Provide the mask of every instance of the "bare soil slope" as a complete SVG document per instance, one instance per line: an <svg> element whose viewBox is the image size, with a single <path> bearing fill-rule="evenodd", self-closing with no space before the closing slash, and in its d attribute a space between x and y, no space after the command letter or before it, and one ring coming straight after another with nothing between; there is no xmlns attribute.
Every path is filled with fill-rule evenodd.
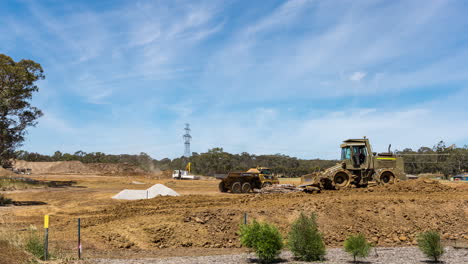
<svg viewBox="0 0 468 264"><path fill-rule="evenodd" d="M249 195L233 195L213 196L195 195L179 197L164 197L125 203L97 212L86 220L86 232L103 245L121 248L139 248L144 249L174 247L240 247L236 233L244 213L248 213L249 217L272 222L278 225L285 235L291 223L300 212L317 213L319 224L328 246L340 246L348 234L362 232L379 246L392 246L415 245L417 233L427 230L439 230L445 239L468 239L468 234L466 230L468 207L468 194L466 190L458 190L429 180L414 182L402 182L389 187L373 188L376 190L353 189L345 191L330 191L313 195L304 193Z"/></svg>
<svg viewBox="0 0 468 264"><path fill-rule="evenodd" d="M128 164L112 163L83 163L79 161L69 161L47 162L29 162L21 160L16 160L14 166L17 168L31 168L33 174L88 174L111 175L138 175L145 174L145 171L133 165Z"/></svg>
<svg viewBox="0 0 468 264"><path fill-rule="evenodd" d="M128 164L102 163L87 163L89 164L84 164L93 171L100 174L105 175L140 175L145 173L145 171L135 166Z"/></svg>
<svg viewBox="0 0 468 264"><path fill-rule="evenodd" d="M340 191L327 191L317 194L294 193L276 194L223 194L218 191L218 181L208 180L191 181L158 179L140 176L128 177L118 177L87 175L30 175L38 179L51 180L75 180L77 187L55 188L7 192L6 196L16 201L33 201L47 203L42 205L3 208L2 214L9 229L23 230L31 224L41 227L44 214L51 214L51 249L74 252L76 245L76 218L82 218L82 238L86 255L113 257L130 256L163 256L231 253L240 250L237 232L245 212L250 220L254 218L275 223L286 236L291 223L300 212L317 213L319 225L328 247L340 247L348 234L362 232L379 246L403 246L414 245L417 233L427 230L439 230L446 242L468 243L467 219L468 207L468 183L452 183L444 184L429 180L406 181L390 186L352 189ZM158 197L150 200L130 201L119 201L110 198L123 189L145 189L156 183L162 183L180 193L181 197ZM131 184L135 180L145 184Z"/></svg>
<svg viewBox="0 0 468 264"><path fill-rule="evenodd" d="M69 161L47 162L29 162L20 160L16 160L14 164L15 168L28 168L32 169L32 174L63 174L72 173L76 174L93 173L94 171L80 161Z"/></svg>
<svg viewBox="0 0 468 264"><path fill-rule="evenodd" d="M0 167L0 177L6 177L15 175L14 173L10 171Z"/></svg>

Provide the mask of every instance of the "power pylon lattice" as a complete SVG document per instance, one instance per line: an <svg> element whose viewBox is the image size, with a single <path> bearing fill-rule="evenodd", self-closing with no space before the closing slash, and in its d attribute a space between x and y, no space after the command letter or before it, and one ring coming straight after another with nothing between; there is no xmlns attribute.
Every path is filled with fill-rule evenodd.
<svg viewBox="0 0 468 264"><path fill-rule="evenodd" d="M185 134L183 135L185 148L184 155L186 157L190 157L191 155L190 146L190 142L192 138L190 134L191 129L190 128L188 123L186 124L185 125Z"/></svg>

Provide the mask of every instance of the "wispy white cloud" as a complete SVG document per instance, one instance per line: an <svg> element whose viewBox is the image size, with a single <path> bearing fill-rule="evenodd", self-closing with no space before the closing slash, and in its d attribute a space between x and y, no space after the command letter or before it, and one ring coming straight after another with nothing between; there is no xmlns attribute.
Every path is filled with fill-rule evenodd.
<svg viewBox="0 0 468 264"><path fill-rule="evenodd" d="M78 147L86 151L133 152L145 151L157 157L178 156L183 150L180 137L184 123L191 122L194 134L193 150L200 152L219 145L232 152L283 153L305 157L336 157L331 148L344 138L370 136L379 148L391 142L398 147L429 145L442 138L453 143L467 141L466 110L453 105L463 105L459 98L467 95L468 49L466 35L468 20L464 19L466 11L457 1L432 1L425 3L402 1L355 1L345 4L334 1L291 0L282 2L264 2L259 9L256 2L188 1L149 1L127 2L97 9L83 3L61 3L51 8L44 2L24 2L28 8L26 14L1 16L0 40L8 50L40 61L46 69L47 79L36 102L45 107L48 117L41 119L39 127L31 130L31 139L47 137L47 131L57 126L53 139L39 149L67 148L71 151ZM86 121L70 114L70 106L88 111ZM437 91L437 87L460 93L452 97ZM67 146L67 135L75 135L74 143ZM423 100L413 95L418 92L425 95ZM103 139L98 145L93 140L96 136ZM435 100L441 93L445 102ZM449 129L456 123L459 129Z"/></svg>
<svg viewBox="0 0 468 264"><path fill-rule="evenodd" d="M349 79L353 81L361 81L366 75L366 73L364 72L354 72L354 73L350 75Z"/></svg>
<svg viewBox="0 0 468 264"><path fill-rule="evenodd" d="M443 60L448 56L468 59L466 55L456 54L461 50L457 48L451 52L440 48L437 39L444 39L451 44L457 37L442 30L447 23L453 25L452 30L462 31L465 22L460 23L463 13L456 9L453 2L435 1L423 6L418 4L401 1L389 5L373 1L360 1L353 4L351 8L343 9L330 2L296 1L288 1L263 18L242 29L221 49L212 58L206 68L202 87L217 87L223 83L228 83L225 88L231 95L240 91L258 94L268 94L270 98L302 96L316 98L322 97L380 93L397 90L420 89L425 86L448 81L444 76L425 77L418 73L428 65L432 68L451 69L451 75L462 79L464 69L460 69L458 63L453 62L449 65ZM344 73L354 72L356 68L371 69L360 82L350 83L349 75ZM402 75L407 76L414 85L397 82L391 78ZM305 32L300 38L285 33L285 28ZM359 83L359 89L348 88ZM432 54L423 51L428 49L432 50ZM219 82L212 76L220 76ZM427 63L419 64L419 60ZM448 13L451 17L447 20Z"/></svg>

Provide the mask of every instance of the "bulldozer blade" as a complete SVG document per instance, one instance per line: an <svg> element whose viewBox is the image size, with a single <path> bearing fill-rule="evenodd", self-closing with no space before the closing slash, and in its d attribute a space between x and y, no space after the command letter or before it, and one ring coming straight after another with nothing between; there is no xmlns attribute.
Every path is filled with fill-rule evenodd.
<svg viewBox="0 0 468 264"><path fill-rule="evenodd" d="M310 173L312 174L308 174L301 176L301 183L299 186L299 187L304 188L310 186L312 186L319 187L320 183L319 176L317 173Z"/></svg>

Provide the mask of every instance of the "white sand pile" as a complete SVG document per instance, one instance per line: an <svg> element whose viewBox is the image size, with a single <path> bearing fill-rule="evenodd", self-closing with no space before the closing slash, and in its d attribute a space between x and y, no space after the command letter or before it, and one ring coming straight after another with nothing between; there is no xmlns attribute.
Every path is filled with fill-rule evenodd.
<svg viewBox="0 0 468 264"><path fill-rule="evenodd" d="M179 196L179 194L170 188L162 184L156 184L151 187L147 189L149 196L150 197L152 198L158 196Z"/></svg>
<svg viewBox="0 0 468 264"><path fill-rule="evenodd" d="M164 185L160 184L157 184L145 190L133 190L125 189L120 192L116 195L112 197L113 199L134 200L145 199L149 199L154 198L158 196L180 196L178 193Z"/></svg>
<svg viewBox="0 0 468 264"><path fill-rule="evenodd" d="M147 199L147 190L134 190L124 189L116 195L111 198L115 199L132 200Z"/></svg>

